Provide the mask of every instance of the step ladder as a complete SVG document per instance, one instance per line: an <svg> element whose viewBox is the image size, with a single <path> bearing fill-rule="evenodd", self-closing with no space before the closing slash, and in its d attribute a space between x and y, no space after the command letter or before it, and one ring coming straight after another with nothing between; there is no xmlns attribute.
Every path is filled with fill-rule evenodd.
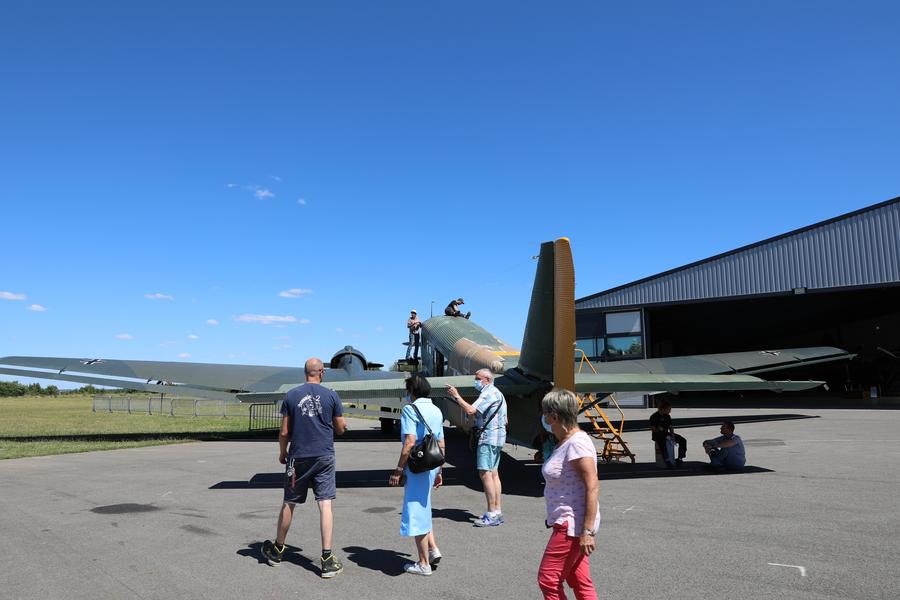
<svg viewBox="0 0 900 600"><path fill-rule="evenodd" d="M600 400L595 400L589 392L579 397L580 404L579 412L584 414L592 424L592 431L587 432L593 437L603 442L603 448L598 453L598 459L607 465L613 461L619 462L624 458L629 458L631 462L635 463L635 455L631 452L622 436L625 418L614 393L607 397L619 412L620 416L619 427L615 427L599 404ZM586 363L595 374L597 373L582 351L578 349L582 356L578 371L581 372L582 366Z"/></svg>

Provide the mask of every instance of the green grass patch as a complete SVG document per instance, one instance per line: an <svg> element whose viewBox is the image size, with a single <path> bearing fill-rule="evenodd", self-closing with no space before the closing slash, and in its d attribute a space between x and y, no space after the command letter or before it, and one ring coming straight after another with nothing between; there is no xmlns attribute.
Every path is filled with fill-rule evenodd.
<svg viewBox="0 0 900 600"><path fill-rule="evenodd" d="M242 405L230 407L229 417L204 417L92 412L92 396L64 396L58 397L25 396L21 397L0 397L0 459L137 447L206 440L248 438L249 407ZM260 435L273 438L274 433L268 432Z"/></svg>

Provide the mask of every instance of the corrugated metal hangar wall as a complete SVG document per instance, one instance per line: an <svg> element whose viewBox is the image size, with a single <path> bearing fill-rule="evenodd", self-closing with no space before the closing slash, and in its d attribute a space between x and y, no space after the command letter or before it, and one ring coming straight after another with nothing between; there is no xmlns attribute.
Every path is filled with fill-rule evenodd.
<svg viewBox="0 0 900 600"><path fill-rule="evenodd" d="M835 389L851 391L877 386L881 393L900 393L900 247L900 197L581 299L576 301L578 346L599 361L798 346L833 345L860 354L852 363L822 367L808 375L827 378Z"/></svg>

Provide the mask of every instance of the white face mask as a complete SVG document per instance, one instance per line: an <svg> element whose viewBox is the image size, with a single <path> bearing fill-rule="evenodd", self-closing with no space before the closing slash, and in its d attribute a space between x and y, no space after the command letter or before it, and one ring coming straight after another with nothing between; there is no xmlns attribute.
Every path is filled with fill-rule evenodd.
<svg viewBox="0 0 900 600"><path fill-rule="evenodd" d="M546 417L546 415L542 415L541 420L542 425L545 430L549 433L552 433L552 429L551 425L547 422Z"/></svg>

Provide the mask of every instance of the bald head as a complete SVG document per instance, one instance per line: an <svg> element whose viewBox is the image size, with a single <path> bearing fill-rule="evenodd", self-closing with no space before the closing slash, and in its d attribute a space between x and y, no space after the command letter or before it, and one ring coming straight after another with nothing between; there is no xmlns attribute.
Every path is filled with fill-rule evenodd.
<svg viewBox="0 0 900 600"><path fill-rule="evenodd" d="M316 383L321 383L324 372L324 366L322 360L318 358L311 358L306 361L304 368L307 382Z"/></svg>

